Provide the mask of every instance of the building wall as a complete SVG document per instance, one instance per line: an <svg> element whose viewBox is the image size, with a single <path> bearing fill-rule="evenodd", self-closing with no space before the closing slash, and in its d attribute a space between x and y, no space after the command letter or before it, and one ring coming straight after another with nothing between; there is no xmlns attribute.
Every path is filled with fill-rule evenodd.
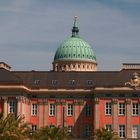
<svg viewBox="0 0 140 140"><path fill-rule="evenodd" d="M41 98L42 96L41 94L38 96L34 98L31 96L25 97L27 96L20 96L20 92L18 97L17 95L10 97L12 96L6 95L8 96L2 96L2 98L0 101L0 110L4 112L4 116L6 117L9 112L9 104L10 100L15 100L16 102L16 114L25 116L25 122L29 122L33 125L36 125L38 129L47 125L52 126L56 126L65 127L72 126L73 128L73 136L81 138L88 137L88 136L86 132L86 126L90 126L91 136L95 130L101 128L105 127L109 123L115 131L119 133L119 125L125 125L125 137L130 138L132 138L132 129L134 125L139 127L137 128L140 129L140 102L139 97L132 98L131 94L127 93L125 97L119 97L121 93L113 93L112 92L111 97L106 97L106 93L102 94L99 93L94 95L94 97L91 96L91 92L88 96L91 98L87 98L87 93L82 95L82 97L75 93L75 96L71 98L68 98L66 94L63 98L57 93L55 97L51 98L48 96ZM119 115L119 103L124 103L125 105L125 114L123 115ZM138 115L133 115L132 113L132 109L133 103L137 103L138 105ZM106 103L111 103L111 112L110 116L105 114L106 107ZM50 116L49 110L50 106L50 104L54 104L55 106L55 114L54 116ZM73 106L73 114L70 116L68 116L68 104L72 104ZM37 113L36 115L32 115L32 106L33 104L37 104ZM88 117L86 114L86 105L90 105L91 107L91 113ZM139 136L140 138L140 134L138 134Z"/></svg>

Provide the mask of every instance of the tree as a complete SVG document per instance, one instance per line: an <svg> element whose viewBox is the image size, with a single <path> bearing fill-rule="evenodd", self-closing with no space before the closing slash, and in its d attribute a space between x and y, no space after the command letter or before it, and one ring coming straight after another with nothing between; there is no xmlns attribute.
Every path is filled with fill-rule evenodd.
<svg viewBox="0 0 140 140"><path fill-rule="evenodd" d="M23 140L27 139L25 140L29 139L29 135L30 129L27 124L23 123L22 122L24 118L20 117L22 116L17 116L17 117L13 114L7 114L9 115L5 118L4 119L1 113L0 118L0 140Z"/></svg>
<svg viewBox="0 0 140 140"><path fill-rule="evenodd" d="M60 128L59 126L57 127L53 127L51 128L48 126L45 127L40 129L33 135L33 139L38 140L67 140L69 135L67 129L65 128Z"/></svg>
<svg viewBox="0 0 140 140"><path fill-rule="evenodd" d="M98 129L95 131L93 139L96 140L118 140L118 138L117 133L112 130L108 130L104 128L100 129Z"/></svg>

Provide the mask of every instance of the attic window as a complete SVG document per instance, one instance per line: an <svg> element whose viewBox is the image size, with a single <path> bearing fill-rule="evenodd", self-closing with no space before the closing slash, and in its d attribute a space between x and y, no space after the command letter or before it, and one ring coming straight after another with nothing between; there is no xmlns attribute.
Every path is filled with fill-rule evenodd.
<svg viewBox="0 0 140 140"><path fill-rule="evenodd" d="M90 86L88 85L93 85L93 81L91 80L87 80L87 85Z"/></svg>
<svg viewBox="0 0 140 140"><path fill-rule="evenodd" d="M37 98L37 95L32 95L32 98Z"/></svg>
<svg viewBox="0 0 140 140"><path fill-rule="evenodd" d="M50 95L50 98L56 98L56 96L54 95Z"/></svg>
<svg viewBox="0 0 140 140"><path fill-rule="evenodd" d="M108 93L104 96L108 97L112 97L112 94Z"/></svg>
<svg viewBox="0 0 140 140"><path fill-rule="evenodd" d="M52 80L52 85L54 86L58 84L58 80Z"/></svg>
<svg viewBox="0 0 140 140"><path fill-rule="evenodd" d="M40 80L36 79L35 81L34 79L34 84L37 85L41 84L40 83Z"/></svg>
<svg viewBox="0 0 140 140"><path fill-rule="evenodd" d="M76 83L76 81L74 80L70 80L69 83L71 85L75 85Z"/></svg>

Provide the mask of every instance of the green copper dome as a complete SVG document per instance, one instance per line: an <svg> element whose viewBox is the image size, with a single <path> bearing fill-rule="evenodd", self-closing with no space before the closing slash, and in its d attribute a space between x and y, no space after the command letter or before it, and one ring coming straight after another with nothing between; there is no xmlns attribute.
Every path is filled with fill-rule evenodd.
<svg viewBox="0 0 140 140"><path fill-rule="evenodd" d="M74 24L72 31L72 35L71 38L68 39L61 43L55 54L54 61L65 60L70 60L68 61L72 60L85 61L92 61L96 62L96 56L90 45L85 41L81 38L79 36L79 30L77 26L77 22L75 17Z"/></svg>

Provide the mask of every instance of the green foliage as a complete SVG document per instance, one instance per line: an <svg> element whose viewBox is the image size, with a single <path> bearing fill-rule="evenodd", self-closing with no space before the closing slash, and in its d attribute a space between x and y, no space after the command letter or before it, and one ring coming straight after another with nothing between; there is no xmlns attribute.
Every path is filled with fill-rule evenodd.
<svg viewBox="0 0 140 140"><path fill-rule="evenodd" d="M69 135L67 129L66 128L54 127L51 128L48 126L45 127L40 129L33 135L33 139L36 140L67 140Z"/></svg>
<svg viewBox="0 0 140 140"><path fill-rule="evenodd" d="M109 131L109 130L102 128L103 129L98 129L95 131L93 139L96 140L118 140L118 138L117 133L112 130Z"/></svg>
<svg viewBox="0 0 140 140"><path fill-rule="evenodd" d="M2 115L0 115L0 140L24 140L29 138L29 136L30 128L24 123L22 123L22 122L24 118L20 117L22 116L17 116L17 117L13 114L7 114L9 115L5 118L4 119Z"/></svg>

